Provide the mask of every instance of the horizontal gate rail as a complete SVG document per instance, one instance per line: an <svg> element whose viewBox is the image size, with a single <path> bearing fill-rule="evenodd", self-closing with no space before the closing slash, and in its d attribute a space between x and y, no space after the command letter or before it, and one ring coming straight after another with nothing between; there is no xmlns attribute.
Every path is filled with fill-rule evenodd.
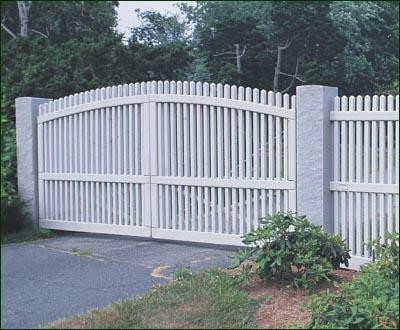
<svg viewBox="0 0 400 330"><path fill-rule="evenodd" d="M151 176L151 183L171 185L193 186L202 187L210 187L233 188L261 189L282 190L295 190L295 181L279 180L242 179L236 178L223 179L213 178L194 178L190 177L158 176Z"/></svg>
<svg viewBox="0 0 400 330"><path fill-rule="evenodd" d="M65 221L50 219L40 219L39 225L44 228L58 230L86 232L108 234L120 235L137 236L151 236L151 227L122 225L106 224L102 224L90 222L77 222Z"/></svg>
<svg viewBox="0 0 400 330"><path fill-rule="evenodd" d="M341 111L335 111L330 113L330 120L335 121L394 121L399 119L399 113L394 111L345 111L347 112Z"/></svg>
<svg viewBox="0 0 400 330"><path fill-rule="evenodd" d="M271 106L263 104L252 103L236 100L228 99L224 99L216 97L189 95L180 95L174 94L166 95L151 94L147 95L139 95L109 99L75 106L71 106L65 109L44 114L38 117L38 123L42 123L60 118L94 110L119 106L123 106L153 102L187 103L212 106L217 107L226 107L276 116L284 118L295 119L295 115L294 111L281 107Z"/></svg>
<svg viewBox="0 0 400 330"><path fill-rule="evenodd" d="M150 183L150 176L131 175L109 174L90 174L68 173L39 173L39 180L62 181L71 181L94 182L103 182L126 183L139 183L143 184L146 183Z"/></svg>
<svg viewBox="0 0 400 330"><path fill-rule="evenodd" d="M376 193L380 193L397 194L399 191L399 185L397 184L364 183L352 182L330 182L330 191L344 191L355 192Z"/></svg>

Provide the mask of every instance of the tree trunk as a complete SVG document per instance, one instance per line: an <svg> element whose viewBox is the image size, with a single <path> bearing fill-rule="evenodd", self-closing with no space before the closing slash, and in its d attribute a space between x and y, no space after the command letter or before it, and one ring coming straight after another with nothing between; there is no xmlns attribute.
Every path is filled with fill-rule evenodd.
<svg viewBox="0 0 400 330"><path fill-rule="evenodd" d="M28 27L29 15L29 11L31 4L29 1L17 1L18 8L19 12L20 24L20 33L21 37L27 37L28 35Z"/></svg>
<svg viewBox="0 0 400 330"><path fill-rule="evenodd" d="M282 48L280 47L278 47L277 57L277 61L275 69L273 84L273 92L275 92L275 93L279 91L279 76L281 69L281 56Z"/></svg>
<svg viewBox="0 0 400 330"><path fill-rule="evenodd" d="M235 44L234 46L235 46L236 62L237 68L237 72L240 73L241 71L241 58L239 44Z"/></svg>

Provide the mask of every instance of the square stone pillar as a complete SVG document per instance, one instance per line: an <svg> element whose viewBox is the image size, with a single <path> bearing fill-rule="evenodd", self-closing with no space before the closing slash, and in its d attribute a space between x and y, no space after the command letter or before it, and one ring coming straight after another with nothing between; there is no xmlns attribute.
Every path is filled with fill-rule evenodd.
<svg viewBox="0 0 400 330"><path fill-rule="evenodd" d="M311 222L322 226L327 232L333 232L333 203L329 185L333 175L332 167L333 165L333 129L330 120L330 113L334 108L334 98L338 95L338 91L336 87L331 87L315 85L308 86L300 86L296 88L296 128L297 158L297 213L300 215L306 215Z"/></svg>
<svg viewBox="0 0 400 330"><path fill-rule="evenodd" d="M17 157L18 194L21 199L26 205L26 209L29 215L29 219L34 227L38 228L38 178L37 155L38 144L37 139L37 120L39 105L50 101L51 99L27 97L21 97L16 99L16 135Z"/></svg>

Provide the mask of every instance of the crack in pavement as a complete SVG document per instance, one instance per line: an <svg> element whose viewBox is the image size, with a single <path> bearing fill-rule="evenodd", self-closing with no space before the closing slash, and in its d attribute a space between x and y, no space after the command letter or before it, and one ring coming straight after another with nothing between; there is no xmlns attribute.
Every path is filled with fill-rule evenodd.
<svg viewBox="0 0 400 330"><path fill-rule="evenodd" d="M75 252L66 250L62 250L49 246L38 244L31 244L31 246L38 246L38 247L46 249L50 251L62 253L71 255L81 257L92 259L103 262L105 261L104 259L96 258L97 255L80 255Z"/></svg>

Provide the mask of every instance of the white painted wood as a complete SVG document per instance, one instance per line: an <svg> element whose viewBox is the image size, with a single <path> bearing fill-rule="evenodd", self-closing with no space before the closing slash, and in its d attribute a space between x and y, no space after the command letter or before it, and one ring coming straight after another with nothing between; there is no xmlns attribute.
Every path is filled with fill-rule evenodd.
<svg viewBox="0 0 400 330"><path fill-rule="evenodd" d="M364 192L384 194L396 194L399 189L399 184L373 183L367 183L345 182L330 182L330 190L335 191L358 192Z"/></svg>
<svg viewBox="0 0 400 330"><path fill-rule="evenodd" d="M371 239L379 238L382 244L385 240L384 236L387 231L392 232L398 228L398 221L395 214L399 212L392 199L398 199L399 184L395 181L396 165L396 137L395 128L399 118L396 107L396 102L393 96L372 96L365 96L364 100L361 96L349 98L349 111L347 111L347 97L342 98L342 103L339 110L337 105L331 114L334 130L334 178L329 188L334 192L334 207L335 213L340 212L340 217L335 216L335 221L341 222L341 236L348 241L352 256L361 260L359 264L368 260L368 252L363 243ZM340 194L342 199L335 198L336 194ZM338 163L340 159L340 176ZM346 231L347 227L349 231L347 236Z"/></svg>
<svg viewBox="0 0 400 330"><path fill-rule="evenodd" d="M398 115L394 112L384 112L376 110L373 110L367 113L363 112L331 112L330 119L334 121L356 121L354 120L361 121L394 121L398 120Z"/></svg>
<svg viewBox="0 0 400 330"><path fill-rule="evenodd" d="M68 221L57 221L50 219L40 219L40 226L43 228L58 230L73 231L85 232L100 233L120 235L135 236L150 236L151 229L147 227L133 226L109 224L82 223L74 223L73 225Z"/></svg>
<svg viewBox="0 0 400 330"><path fill-rule="evenodd" d="M82 93L57 102L57 111L41 111L38 121L43 133L56 138L44 141L42 181L44 204L49 204L49 217L45 211L42 219L49 221L66 218L71 230L85 231L87 227L75 227L77 223L89 226L105 225L110 227L151 228L148 232L139 231L139 235L151 235L158 230L182 233L196 233L233 236L245 233L258 225L258 217L266 215L268 202L269 210L295 208L295 164L294 98L290 109L289 96L271 93L264 91L234 86L183 82L153 82L114 86ZM97 227L93 231L103 232L103 227ZM199 241L208 241L201 234ZM49 157L59 151L56 157Z"/></svg>
<svg viewBox="0 0 400 330"><path fill-rule="evenodd" d="M179 103L183 104L188 103L195 105L200 104L218 107L223 107L240 109L255 112L286 118L296 119L293 111L266 105L262 106L259 104L248 103L230 99L224 99L221 97L210 97L194 95L167 95L151 94L149 95L139 95L109 99L105 101L86 103L79 106L60 111L44 114L38 118L38 123L53 120L62 117L89 111L104 107L112 107L133 104L143 104L147 102Z"/></svg>
<svg viewBox="0 0 400 330"><path fill-rule="evenodd" d="M384 184L385 180L386 164L385 160L386 148L386 129L384 121L379 121L379 182ZM386 214L385 205L385 197L382 193L379 196L379 235L381 244L383 244L385 240L386 231L385 224L385 212ZM379 102L379 111L386 111L386 97L381 94Z"/></svg>
<svg viewBox="0 0 400 330"><path fill-rule="evenodd" d="M200 242L213 244L224 245L228 245L239 246L243 245L241 242L242 238L238 235L227 234L221 233L211 233L191 231L182 231L166 229L152 228L152 237L160 239L176 240L181 241Z"/></svg>
<svg viewBox="0 0 400 330"><path fill-rule="evenodd" d="M204 162L203 157L204 159L203 146L203 136L204 132L203 123L203 107L201 104L197 104L196 107L196 141L197 143L196 148L197 170L197 176L200 177L204 176ZM202 91L203 87L201 82L197 82L196 85L196 95L202 95ZM172 144L174 143L173 141Z"/></svg>

